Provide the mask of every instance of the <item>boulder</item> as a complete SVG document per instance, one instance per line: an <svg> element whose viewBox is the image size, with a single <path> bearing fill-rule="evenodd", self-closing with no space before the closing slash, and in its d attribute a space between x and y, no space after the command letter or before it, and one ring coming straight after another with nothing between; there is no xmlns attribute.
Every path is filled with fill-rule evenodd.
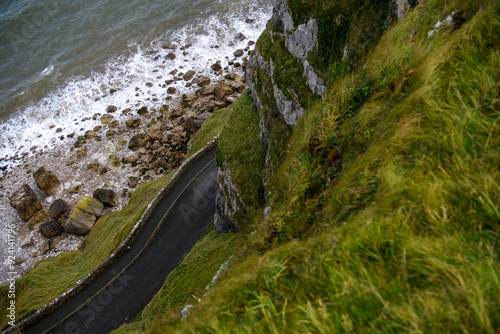
<svg viewBox="0 0 500 334"><path fill-rule="evenodd" d="M93 139L95 136L96 135L95 131L89 130L85 132L84 137L87 139Z"/></svg>
<svg viewBox="0 0 500 334"><path fill-rule="evenodd" d="M37 186L49 196L57 192L60 186L60 182L58 178L50 171L46 171L44 167L40 167L33 175L34 180L35 179Z"/></svg>
<svg viewBox="0 0 500 334"><path fill-rule="evenodd" d="M198 85L202 87L207 86L211 83L211 79L207 77L201 77L199 80Z"/></svg>
<svg viewBox="0 0 500 334"><path fill-rule="evenodd" d="M45 210L41 209L33 216L29 219L27 223L27 227L31 229L44 222L47 221L47 216Z"/></svg>
<svg viewBox="0 0 500 334"><path fill-rule="evenodd" d="M177 57L176 56L173 52L169 52L166 56L165 58L169 60L173 60Z"/></svg>
<svg viewBox="0 0 500 334"><path fill-rule="evenodd" d="M237 80L235 79L239 76L237 74L233 72L234 73L229 73L225 75L225 79L231 80L232 81Z"/></svg>
<svg viewBox="0 0 500 334"><path fill-rule="evenodd" d="M86 196L82 196L75 205L71 211L69 217L64 226L64 230L65 230L69 233L77 235L85 235L91 230L94 225L96 220L96 216L100 216L103 209L103 204L95 199Z"/></svg>
<svg viewBox="0 0 500 334"><path fill-rule="evenodd" d="M240 33L239 33L234 37L234 41L242 41L246 39L246 36L244 34Z"/></svg>
<svg viewBox="0 0 500 334"><path fill-rule="evenodd" d="M122 162L125 164L136 162L139 158L137 155L130 155L132 156L127 156L122 158Z"/></svg>
<svg viewBox="0 0 500 334"><path fill-rule="evenodd" d="M167 161L164 159L162 158L150 164L150 167L153 168L162 168L166 166L167 165Z"/></svg>
<svg viewBox="0 0 500 334"><path fill-rule="evenodd" d="M217 72L221 70L222 69L222 65L221 67L220 62L218 62L213 64L209 67L213 70Z"/></svg>
<svg viewBox="0 0 500 334"><path fill-rule="evenodd" d="M182 116L184 113L184 108L183 110L182 106L178 106L180 107L176 107L170 114L171 119L172 118L176 118Z"/></svg>
<svg viewBox="0 0 500 334"><path fill-rule="evenodd" d="M145 107L140 108L137 113L142 116L147 116L149 114L148 109L148 108L144 106Z"/></svg>
<svg viewBox="0 0 500 334"><path fill-rule="evenodd" d="M12 207L16 209L20 217L23 221L27 222L40 211L43 210L42 206L33 190L26 184L25 184L11 195L9 199L9 203Z"/></svg>
<svg viewBox="0 0 500 334"><path fill-rule="evenodd" d="M115 106L111 105L107 107L106 110L107 113L111 113L116 112L118 108ZM115 91L116 93L116 90Z"/></svg>
<svg viewBox="0 0 500 334"><path fill-rule="evenodd" d="M20 244L21 248L27 248L33 246L33 239L31 235L28 235L22 239L21 240Z"/></svg>
<svg viewBox="0 0 500 334"><path fill-rule="evenodd" d="M103 204L108 207L113 207L117 205L118 196L117 195L114 191L106 189L103 189L99 188L101 189L96 189L93 193L93 198L96 199Z"/></svg>
<svg viewBox="0 0 500 334"><path fill-rule="evenodd" d="M135 118L137 119L133 119L126 121L126 126L130 128L134 128L138 127L141 123L141 119L139 118Z"/></svg>
<svg viewBox="0 0 500 334"><path fill-rule="evenodd" d="M47 217L50 219L58 220L64 217L64 216L70 209L69 205L63 200L61 199L56 199L50 206L47 213Z"/></svg>
<svg viewBox="0 0 500 334"><path fill-rule="evenodd" d="M183 79L186 81L190 81L194 76L196 72L192 70L188 70L186 73L185 75L184 73Z"/></svg>
<svg viewBox="0 0 500 334"><path fill-rule="evenodd" d="M150 139L155 140L159 140L163 137L164 127L162 123L158 122L159 123L154 124L149 127L147 131L147 135Z"/></svg>
<svg viewBox="0 0 500 334"><path fill-rule="evenodd" d="M59 235L63 233L64 229L62 225L57 221L53 219L44 223L43 223L39 226L39 230L42 235L43 236L47 238L51 238Z"/></svg>
<svg viewBox="0 0 500 334"><path fill-rule="evenodd" d="M242 49L239 49L237 50L232 54L236 57L240 57L243 56L244 52Z"/></svg>
<svg viewBox="0 0 500 334"><path fill-rule="evenodd" d="M233 89L229 86L225 84L220 84L214 88L214 94L217 100L222 101L224 97L225 97L233 93Z"/></svg>
<svg viewBox="0 0 500 334"><path fill-rule="evenodd" d="M79 136L77 139L77 140L74 145L74 146L78 148L84 146L82 145L86 144L86 140L84 136Z"/></svg>
<svg viewBox="0 0 500 334"><path fill-rule="evenodd" d="M135 151L142 147L144 147L147 145L148 141L146 134L140 134L133 136L130 140L128 146L128 148Z"/></svg>
<svg viewBox="0 0 500 334"><path fill-rule="evenodd" d="M50 250L50 245L48 240L44 240L39 246L38 249L40 253L41 256Z"/></svg>
<svg viewBox="0 0 500 334"><path fill-rule="evenodd" d="M139 178L137 177L129 177L128 184L129 188L136 188L138 184L139 180Z"/></svg>
<svg viewBox="0 0 500 334"><path fill-rule="evenodd" d="M109 114L106 114L102 116L100 120L102 124L110 124L114 117L113 116Z"/></svg>
<svg viewBox="0 0 500 334"><path fill-rule="evenodd" d="M175 87L168 87L167 92L169 94L175 94L177 90L176 89Z"/></svg>

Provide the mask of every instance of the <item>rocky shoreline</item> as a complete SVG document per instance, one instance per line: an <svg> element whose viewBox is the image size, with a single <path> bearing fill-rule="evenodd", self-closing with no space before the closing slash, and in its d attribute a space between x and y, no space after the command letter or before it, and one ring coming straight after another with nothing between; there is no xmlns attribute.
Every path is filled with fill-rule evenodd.
<svg viewBox="0 0 500 334"><path fill-rule="evenodd" d="M153 108L137 105L136 109L128 108L121 110L115 106L108 106L103 112L79 121L82 127L80 133L57 137L59 141L53 148L41 150L33 146L31 155L20 158L22 162L5 173L0 179L0 214L3 218L0 227L5 232L10 224L14 224L16 233L16 273L22 275L41 259L52 257L63 251L71 251L79 249L97 218L108 212L121 209L128 201L138 184L159 178L177 167L185 160L191 138L212 113L235 102L246 87L243 76L248 54L252 51L253 41L249 41L246 50L239 49L234 52L234 57L223 69L220 60L209 65L213 74L212 78L200 75L191 70L184 73L181 68L171 71L172 78L161 82L167 96L162 100L152 97L157 107ZM8 270L6 232L3 235L0 253L4 260L0 268L0 284L6 283ZM180 82L191 89L192 93L180 95L171 84ZM147 88L154 84L148 82L144 88L136 87L137 94L147 94ZM163 45L163 49L178 48L170 45ZM54 125L55 137L60 130ZM190 49L188 44L179 49Z"/></svg>

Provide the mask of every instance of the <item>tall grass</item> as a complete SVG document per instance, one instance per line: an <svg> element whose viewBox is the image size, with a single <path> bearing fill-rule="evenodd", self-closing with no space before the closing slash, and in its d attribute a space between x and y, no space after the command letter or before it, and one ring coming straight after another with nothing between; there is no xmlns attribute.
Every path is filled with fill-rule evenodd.
<svg viewBox="0 0 500 334"><path fill-rule="evenodd" d="M157 331L197 333L407 333L494 333L500 326L500 269L499 265L500 199L500 126L500 2L490 0L442 1L424 0L407 17L390 28L366 59L365 65L347 75L338 73L325 99L308 109L293 131L285 161L274 175L271 186L270 200L273 210L269 219L256 222L247 242L252 251L232 269L228 276L194 312L188 322L162 327ZM459 9L465 9L471 16L464 25L455 29L443 27L431 39L426 36L434 24Z"/></svg>

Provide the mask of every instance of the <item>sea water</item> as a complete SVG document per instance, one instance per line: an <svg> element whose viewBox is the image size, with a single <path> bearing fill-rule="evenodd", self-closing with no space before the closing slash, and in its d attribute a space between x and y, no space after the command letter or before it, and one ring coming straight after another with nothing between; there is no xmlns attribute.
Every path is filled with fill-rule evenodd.
<svg viewBox="0 0 500 334"><path fill-rule="evenodd" d="M165 81L172 78L171 72L175 69L185 72L191 69L202 75L215 76L209 66L219 59L223 67L234 58L233 52L258 38L271 14L271 0L92 0L80 1L58 0L3 0L0 4L0 175L37 151L49 150L73 133L78 137L86 128L81 123L96 113L105 113L107 105L115 105L120 110L127 108L134 110L141 106L155 108L164 101L166 94ZM185 82L179 81L172 84L182 94L194 89L185 87ZM177 58L168 61L165 56L171 51ZM174 50L163 48L165 44L177 46ZM242 33L246 38L242 40L235 37ZM181 47L189 44L193 45L183 51Z"/></svg>

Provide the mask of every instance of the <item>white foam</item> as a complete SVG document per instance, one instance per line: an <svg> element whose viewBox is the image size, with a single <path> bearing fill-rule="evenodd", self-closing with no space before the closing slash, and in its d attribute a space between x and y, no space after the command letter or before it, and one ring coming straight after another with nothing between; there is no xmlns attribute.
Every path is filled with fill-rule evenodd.
<svg viewBox="0 0 500 334"><path fill-rule="evenodd" d="M0 162L0 167L7 166L11 167L21 162L8 159L12 157L33 154L32 147L37 146L37 150L52 149L63 141L59 137L65 137L64 142L75 141L66 138L68 134L82 135L84 131L100 124L99 120L87 119L96 113L104 114L107 107L112 104L118 107L118 112L113 115L119 119L125 118L120 111L126 108L131 108L133 112L143 106L150 108L157 108L164 104L168 104L166 90L163 86L165 81L174 78L169 73L175 69L184 73L191 69L202 75L214 78L215 74L209 67L219 59L223 68L232 60L239 61L234 59L233 52L237 49L246 47L249 40L255 41L263 30L271 13L271 5L264 8L242 8L238 11L220 17L212 16L205 20L197 22L174 32L168 32L147 46L130 45L130 50L135 50L130 57L118 56L107 64L105 73L94 73L88 78L72 78L61 87L8 121L0 125L0 159L7 158ZM198 87L185 88L186 81L181 80L169 85L177 88L178 94L191 93ZM165 40L178 46L176 50L165 50L160 47ZM55 69L52 64L39 74L45 77ZM242 41L233 40L238 32L248 37ZM180 47L189 43L193 45L186 50L188 54L184 56ZM168 60L164 57L170 52L174 52L176 56L175 60ZM250 24L245 22L249 12L253 13L251 17L255 21ZM110 89L116 89L116 93L110 94ZM148 82L153 83L152 87L145 86Z"/></svg>

